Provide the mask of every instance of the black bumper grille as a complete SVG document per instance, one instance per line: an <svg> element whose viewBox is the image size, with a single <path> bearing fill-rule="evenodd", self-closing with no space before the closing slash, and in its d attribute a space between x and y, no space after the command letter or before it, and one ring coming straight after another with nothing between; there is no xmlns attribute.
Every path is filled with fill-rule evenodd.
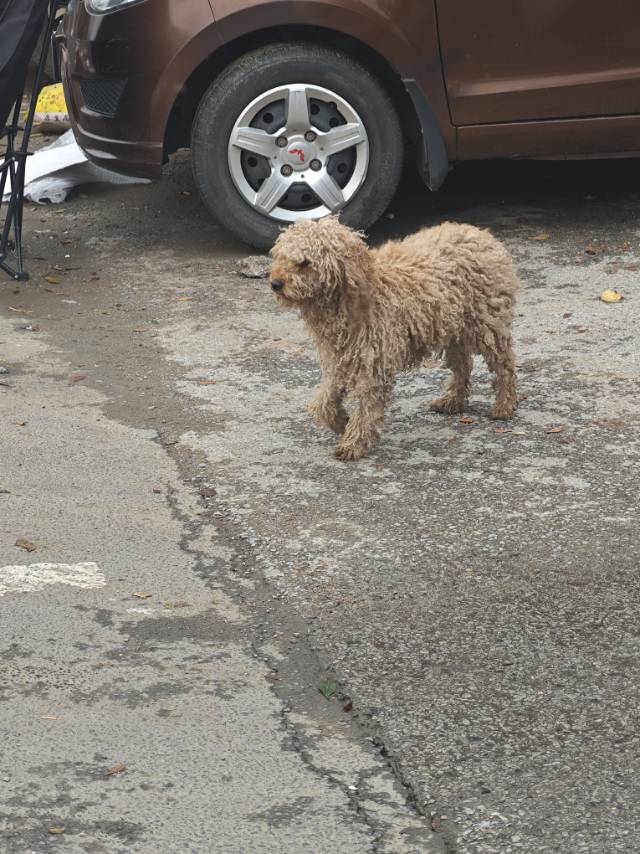
<svg viewBox="0 0 640 854"><path fill-rule="evenodd" d="M127 78L93 78L89 79L81 79L80 84L83 98L86 105L93 112L109 117L115 116L127 82Z"/></svg>

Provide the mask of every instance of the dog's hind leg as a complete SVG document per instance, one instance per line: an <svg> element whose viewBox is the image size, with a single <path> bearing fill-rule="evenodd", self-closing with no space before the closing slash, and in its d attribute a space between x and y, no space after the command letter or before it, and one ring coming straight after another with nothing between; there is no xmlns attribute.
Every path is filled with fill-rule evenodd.
<svg viewBox="0 0 640 854"><path fill-rule="evenodd" d="M379 429L384 417L385 410L390 394L390 389L383 387L372 387L358 394L358 405L348 422L342 438L335 451L335 456L339 459L345 461L357 460L365 455L375 444L379 437Z"/></svg>
<svg viewBox="0 0 640 854"><path fill-rule="evenodd" d="M432 401L430 405L431 410L447 414L456 414L463 411L469 394L470 380L473 361L471 353L460 342L449 346L446 350L446 366L453 372L444 395Z"/></svg>
<svg viewBox="0 0 640 854"><path fill-rule="evenodd" d="M496 394L496 401L490 412L490 417L496 419L510 419L518 406L515 361L511 337L496 336L496 348L484 348L481 352L491 371L495 374L494 387Z"/></svg>

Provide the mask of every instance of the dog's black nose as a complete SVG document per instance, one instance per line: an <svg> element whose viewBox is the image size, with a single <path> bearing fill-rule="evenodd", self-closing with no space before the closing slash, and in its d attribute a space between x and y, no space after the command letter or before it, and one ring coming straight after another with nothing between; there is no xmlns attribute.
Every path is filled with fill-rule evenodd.
<svg viewBox="0 0 640 854"><path fill-rule="evenodd" d="M272 280L271 282L271 286L273 291L278 292L282 290L284 286L284 285L283 281L279 280Z"/></svg>

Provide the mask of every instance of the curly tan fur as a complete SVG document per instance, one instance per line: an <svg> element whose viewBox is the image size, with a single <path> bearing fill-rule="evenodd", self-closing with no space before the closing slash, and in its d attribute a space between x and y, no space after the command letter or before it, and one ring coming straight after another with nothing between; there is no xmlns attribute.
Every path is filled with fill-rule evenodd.
<svg viewBox="0 0 640 854"><path fill-rule="evenodd" d="M300 221L281 233L272 251L271 282L282 288L276 294L282 306L298 309L318 348L323 374L322 381L309 409L316 420L343 435L336 449L337 458L350 461L364 456L375 444L397 374L418 366L429 356L443 353L452 375L444 394L430 405L433 410L450 414L462 412L468 397L473 354L482 354L495 378L496 401L490 415L495 418L510 418L517 407L516 381L511 329L519 283L508 251L487 230L448 222L369 251L362 235L353 231L333 217L316 222ZM354 396L358 404L350 418L342 405L347 392Z"/></svg>

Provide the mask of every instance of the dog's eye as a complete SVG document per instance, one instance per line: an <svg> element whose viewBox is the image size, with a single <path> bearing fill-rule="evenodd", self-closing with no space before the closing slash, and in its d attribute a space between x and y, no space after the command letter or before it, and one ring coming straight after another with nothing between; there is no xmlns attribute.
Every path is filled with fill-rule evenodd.
<svg viewBox="0 0 640 854"><path fill-rule="evenodd" d="M311 262L308 258L304 258L300 263L299 261L299 266L302 268L306 268L310 266Z"/></svg>

